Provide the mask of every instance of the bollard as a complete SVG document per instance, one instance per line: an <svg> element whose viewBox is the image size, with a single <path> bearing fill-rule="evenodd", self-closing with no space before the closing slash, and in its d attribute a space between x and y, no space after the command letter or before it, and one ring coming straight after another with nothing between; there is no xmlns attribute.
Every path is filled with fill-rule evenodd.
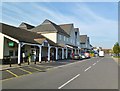
<svg viewBox="0 0 120 91"><path fill-rule="evenodd" d="M36 59L35 62L34 64L36 64Z"/></svg>
<svg viewBox="0 0 120 91"><path fill-rule="evenodd" d="M28 66L30 63L29 62L29 58L28 61Z"/></svg>
<svg viewBox="0 0 120 91"><path fill-rule="evenodd" d="M21 62L20 64L17 65L21 66Z"/></svg>

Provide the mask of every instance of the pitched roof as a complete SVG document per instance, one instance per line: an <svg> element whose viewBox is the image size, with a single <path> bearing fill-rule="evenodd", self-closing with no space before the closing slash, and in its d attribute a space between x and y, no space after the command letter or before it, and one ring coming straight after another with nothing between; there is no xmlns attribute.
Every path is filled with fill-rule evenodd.
<svg viewBox="0 0 120 91"><path fill-rule="evenodd" d="M57 46L57 44L47 38L46 38L40 34L39 34L32 32L28 31L24 29L19 28L12 26L6 24L0 23L0 26L2 26L2 30L1 28L2 32L1 30L2 33L7 35L20 41L21 42L31 43L38 44L42 44L44 40L47 40L50 45ZM39 38L39 42L38 40Z"/></svg>
<svg viewBox="0 0 120 91"><path fill-rule="evenodd" d="M64 35L68 37L70 36L61 28L56 24L47 19L46 19L43 23L32 29L31 30L32 32L45 33L49 33L56 32Z"/></svg>
<svg viewBox="0 0 120 91"><path fill-rule="evenodd" d="M80 43L86 43L87 37L87 35L80 35Z"/></svg>
<svg viewBox="0 0 120 91"><path fill-rule="evenodd" d="M22 22L19 26L19 28L27 29L31 29L35 27L35 26L29 24L24 22Z"/></svg>
<svg viewBox="0 0 120 91"><path fill-rule="evenodd" d="M70 35L71 29L73 26L73 24L62 24L60 25L59 25L66 33Z"/></svg>

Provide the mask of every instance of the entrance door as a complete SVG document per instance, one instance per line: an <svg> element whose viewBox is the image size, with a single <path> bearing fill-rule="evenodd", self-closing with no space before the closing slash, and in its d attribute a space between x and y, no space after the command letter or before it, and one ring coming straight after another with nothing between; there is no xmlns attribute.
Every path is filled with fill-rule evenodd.
<svg viewBox="0 0 120 91"><path fill-rule="evenodd" d="M36 48L32 48L31 51L31 60L32 62L36 60Z"/></svg>

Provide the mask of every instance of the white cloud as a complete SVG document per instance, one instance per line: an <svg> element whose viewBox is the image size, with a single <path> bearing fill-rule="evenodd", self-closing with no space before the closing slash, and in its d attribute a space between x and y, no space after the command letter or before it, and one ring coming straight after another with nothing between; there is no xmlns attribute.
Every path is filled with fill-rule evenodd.
<svg viewBox="0 0 120 91"><path fill-rule="evenodd" d="M49 6L47 6L47 7L40 4L35 3L31 3L31 7L38 12L38 13L30 15L29 14L27 11L23 10L22 10L16 6L11 6L13 7L8 9L15 11L22 16L22 20L23 19L30 22L31 23L35 24L39 24L39 23L44 21L46 18L51 20L58 24L63 23L74 23L75 25L75 27L79 27L80 29L80 33L82 34L86 34L91 37L90 38L93 44L96 45L100 43L96 43L99 41L104 42L99 44L105 44L104 46L107 46L106 41L107 42L109 42L108 44L111 44L111 45L109 45L108 46L109 47L113 45L112 44L112 43L116 42L117 38L118 38L117 34L118 34L117 32L118 28L117 30L118 25L117 21L115 21L99 16L94 12L87 7L87 6L79 4L75 5L70 9L72 14L71 15L67 15L64 13L59 12L58 10ZM104 38L106 39L104 41L103 37ZM100 39L101 37L102 39ZM81 13L78 13L79 12ZM112 40L114 41L111 41Z"/></svg>

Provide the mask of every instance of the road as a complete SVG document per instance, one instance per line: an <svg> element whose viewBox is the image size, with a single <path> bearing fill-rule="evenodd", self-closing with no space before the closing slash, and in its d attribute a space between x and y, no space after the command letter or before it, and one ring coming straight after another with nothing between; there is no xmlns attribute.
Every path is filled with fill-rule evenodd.
<svg viewBox="0 0 120 91"><path fill-rule="evenodd" d="M78 61L73 63L60 66L53 68L45 72L40 72L29 75L24 76L8 80L2 82L2 88L5 89L118 89L118 65L110 56L106 56L102 58L97 57L97 58L86 59L81 61Z"/></svg>

